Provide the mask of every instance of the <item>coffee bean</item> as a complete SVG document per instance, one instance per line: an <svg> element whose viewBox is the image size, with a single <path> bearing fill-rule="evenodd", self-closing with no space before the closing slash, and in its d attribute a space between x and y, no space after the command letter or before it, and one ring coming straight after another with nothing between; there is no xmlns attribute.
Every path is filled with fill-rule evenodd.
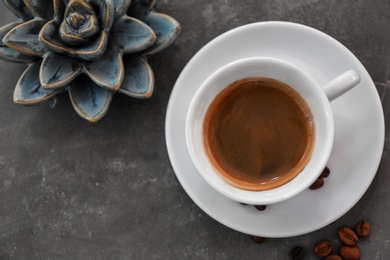
<svg viewBox="0 0 390 260"><path fill-rule="evenodd" d="M255 208L260 211L264 211L266 209L267 205L254 205Z"/></svg>
<svg viewBox="0 0 390 260"><path fill-rule="evenodd" d="M295 247L290 251L290 255L292 260L302 260L305 254L305 252L303 248L298 246L296 247Z"/></svg>
<svg viewBox="0 0 390 260"><path fill-rule="evenodd" d="M330 173L330 169L327 167L325 167L325 168L321 174L320 177L324 178L328 177Z"/></svg>
<svg viewBox="0 0 390 260"><path fill-rule="evenodd" d="M338 255L330 255L326 257L325 260L343 260L343 258Z"/></svg>
<svg viewBox="0 0 390 260"><path fill-rule="evenodd" d="M365 237L369 236L370 232L370 224L366 221L361 221L357 224L356 229L357 235L361 237Z"/></svg>
<svg viewBox="0 0 390 260"><path fill-rule="evenodd" d="M340 249L339 253L341 257L345 260L359 260L361 255L361 254L360 250L356 247L344 246L343 245Z"/></svg>
<svg viewBox="0 0 390 260"><path fill-rule="evenodd" d="M330 242L325 240L318 243L317 244L314 249L314 251L316 255L321 257L325 257L331 254L333 249L330 243Z"/></svg>
<svg viewBox="0 0 390 260"><path fill-rule="evenodd" d="M257 244L263 243L266 239L267 238L256 236L251 236L253 241L256 243L259 243Z"/></svg>
<svg viewBox="0 0 390 260"><path fill-rule="evenodd" d="M324 182L323 178L319 177L309 188L309 189L314 190L321 188L324 184Z"/></svg>
<svg viewBox="0 0 390 260"><path fill-rule="evenodd" d="M338 233L339 237L346 245L350 246L354 246L356 245L358 241L358 237L355 232L351 229L347 227L343 227L339 229Z"/></svg>

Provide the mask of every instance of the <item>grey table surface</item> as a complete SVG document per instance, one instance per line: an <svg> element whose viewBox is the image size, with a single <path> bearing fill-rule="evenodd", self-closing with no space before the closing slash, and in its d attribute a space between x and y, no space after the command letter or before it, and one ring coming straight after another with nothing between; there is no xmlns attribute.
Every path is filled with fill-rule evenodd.
<svg viewBox="0 0 390 260"><path fill-rule="evenodd" d="M181 71L194 54L211 39L235 27L254 22L276 20L297 22L319 29L338 40L353 52L369 72L376 86L383 105L386 123L390 116L389 80L390 34L390 0L243 0L239 1L227 0L208 1L204 0L160 0L157 11L173 16L181 23L182 33L172 46L149 59L157 79L154 95L149 100L138 100L117 94L105 118L97 124L87 123L75 113L66 94L59 96L55 106L44 105L33 107L16 106L12 100L14 86L25 65L0 62L0 259L253 259L289 259L289 250L298 245L307 250L305 259L318 259L313 252L314 243L327 238L338 247L337 230L343 225L353 225L363 218L372 224L372 235L359 243L363 259L390 259L390 186L388 153L390 148L387 138L380 167L372 184L361 200L345 215L332 224L312 233L290 238L267 239L263 244L254 244L249 236L226 227L205 214L188 196L176 178L169 159L165 141L165 120L168 101L175 82ZM16 19L0 2L0 24L5 24Z"/></svg>

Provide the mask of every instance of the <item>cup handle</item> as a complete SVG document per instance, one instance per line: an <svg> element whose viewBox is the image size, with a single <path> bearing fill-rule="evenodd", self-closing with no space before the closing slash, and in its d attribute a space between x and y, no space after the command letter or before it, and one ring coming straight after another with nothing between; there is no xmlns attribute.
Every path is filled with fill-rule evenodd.
<svg viewBox="0 0 390 260"><path fill-rule="evenodd" d="M329 100L329 101L333 101L335 99L339 97L357 85L361 80L360 76L357 72L353 70L349 70L336 77L336 78L331 81L323 86L322 87Z"/></svg>

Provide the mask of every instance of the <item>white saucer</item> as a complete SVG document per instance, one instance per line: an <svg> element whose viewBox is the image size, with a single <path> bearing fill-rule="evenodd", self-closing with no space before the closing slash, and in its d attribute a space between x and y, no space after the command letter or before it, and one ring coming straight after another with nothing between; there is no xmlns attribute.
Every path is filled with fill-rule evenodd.
<svg viewBox="0 0 390 260"><path fill-rule="evenodd" d="M384 139L384 118L381 103L375 86L368 73L356 57L344 46L326 34L306 26L285 22L261 22L240 27L223 34L206 45L191 59L182 72L173 89L168 106L166 121L166 139L169 156L174 170L182 186L195 203L205 212L219 222L233 229L248 234L266 237L285 237L301 235L320 229L338 219L354 206L367 190L377 171L383 151ZM251 56L266 56L285 60L305 70L322 85L339 74L349 69L358 71L362 79L361 83L352 90L332 103L335 119L335 143L328 165L332 172L325 181L325 185L319 190L308 190L284 202L271 205L261 212L250 206L245 206L224 197L210 187L201 177L193 165L188 154L185 139L185 121L188 108L195 91L212 72L231 61Z"/></svg>

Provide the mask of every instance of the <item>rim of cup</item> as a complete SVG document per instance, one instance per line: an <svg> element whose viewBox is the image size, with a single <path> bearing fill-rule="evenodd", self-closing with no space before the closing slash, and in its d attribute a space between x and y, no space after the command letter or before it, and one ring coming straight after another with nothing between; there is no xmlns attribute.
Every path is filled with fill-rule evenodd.
<svg viewBox="0 0 390 260"><path fill-rule="evenodd" d="M332 110L328 99L324 92L316 81L304 71L294 65L282 60L268 57L250 57L231 62L212 73L201 85L195 94L188 110L185 129L187 148L192 161L198 172L206 182L221 194L233 200L243 203L255 205L268 205L286 200L298 194L309 187L319 176L326 165L332 149L334 136L334 123ZM252 191L240 189L227 183L214 167L206 154L202 134L204 117L210 104L221 91L237 80L250 77L264 77L276 79L289 85L297 91L307 102L314 116L315 132L315 141L311 158L304 169L293 179L280 187L263 191Z"/></svg>

